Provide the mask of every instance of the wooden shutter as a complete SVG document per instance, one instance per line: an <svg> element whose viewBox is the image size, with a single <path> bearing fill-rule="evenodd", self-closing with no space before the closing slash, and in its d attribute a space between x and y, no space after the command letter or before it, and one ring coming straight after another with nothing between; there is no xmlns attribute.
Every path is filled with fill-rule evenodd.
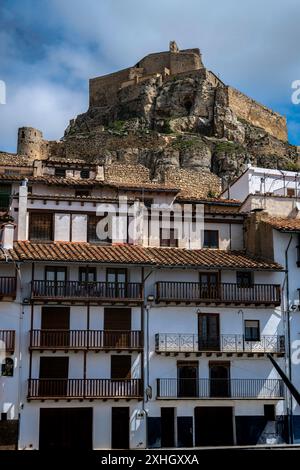
<svg viewBox="0 0 300 470"><path fill-rule="evenodd" d="M68 378L68 373L69 357L40 357L40 378L49 378L47 379L55 378L59 379L60 378Z"/></svg>
<svg viewBox="0 0 300 470"><path fill-rule="evenodd" d="M131 308L104 308L104 330L112 330L131 331Z"/></svg>
<svg viewBox="0 0 300 470"><path fill-rule="evenodd" d="M42 314L41 329L64 329L69 330L70 314L70 307L42 307Z"/></svg>

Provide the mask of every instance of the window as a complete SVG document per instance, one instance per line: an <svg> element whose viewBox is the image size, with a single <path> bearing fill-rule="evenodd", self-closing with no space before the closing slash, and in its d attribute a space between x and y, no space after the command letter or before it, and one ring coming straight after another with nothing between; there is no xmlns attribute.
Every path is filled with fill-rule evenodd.
<svg viewBox="0 0 300 470"><path fill-rule="evenodd" d="M166 229L160 228L160 246L163 247L178 247L178 239L176 235L176 232L174 228L168 229Z"/></svg>
<svg viewBox="0 0 300 470"><path fill-rule="evenodd" d="M76 189L75 190L75 197L87 197L91 196L91 190L88 188L78 188Z"/></svg>
<svg viewBox="0 0 300 470"><path fill-rule="evenodd" d="M253 273L248 271L239 271L241 272L237 272L237 283L238 287L242 287L246 288L254 286L253 285Z"/></svg>
<svg viewBox="0 0 300 470"><path fill-rule="evenodd" d="M204 242L203 247L206 248L219 248L219 234L218 230L204 230Z"/></svg>
<svg viewBox="0 0 300 470"><path fill-rule="evenodd" d="M56 177L60 177L65 178L66 176L66 169L62 168L55 168L55 175Z"/></svg>
<svg viewBox="0 0 300 470"><path fill-rule="evenodd" d="M97 226L99 222L103 219L107 217L107 213L103 216L90 215L88 216L87 229L87 241L91 243L100 243L107 244L112 242L111 235L111 230L110 225L107 221L107 224L103 227L102 227L104 231L103 236L106 235L106 239L100 238L98 237L97 232Z"/></svg>
<svg viewBox="0 0 300 470"><path fill-rule="evenodd" d="M29 230L29 240L45 241L49 241L53 240L53 213L31 213L30 219Z"/></svg>
<svg viewBox="0 0 300 470"><path fill-rule="evenodd" d="M87 169L83 169L82 171L81 169L80 176L83 179L89 179L90 175L90 171Z"/></svg>
<svg viewBox="0 0 300 470"><path fill-rule="evenodd" d="M14 363L12 358L5 358L1 366L1 375L4 376L11 377L13 376L14 368Z"/></svg>
<svg viewBox="0 0 300 470"><path fill-rule="evenodd" d="M48 281L56 281L54 282L61 281L65 281L67 276L67 269L64 267L46 267L45 270L45 279Z"/></svg>
<svg viewBox="0 0 300 470"><path fill-rule="evenodd" d="M79 281L82 282L96 282L96 267L80 267L79 270Z"/></svg>
<svg viewBox="0 0 300 470"><path fill-rule="evenodd" d="M10 201L11 187L12 186L8 185L4 184L6 185L0 185L0 210L4 210L2 211L8 210Z"/></svg>
<svg viewBox="0 0 300 470"><path fill-rule="evenodd" d="M107 282L112 283L126 283L127 281L127 270L124 268L108 268L107 271Z"/></svg>
<svg viewBox="0 0 300 470"><path fill-rule="evenodd" d="M257 320L245 320L245 341L258 341L260 340L259 321Z"/></svg>
<svg viewBox="0 0 300 470"><path fill-rule="evenodd" d="M287 188L287 196L290 197L294 197L295 195L295 189L293 188Z"/></svg>

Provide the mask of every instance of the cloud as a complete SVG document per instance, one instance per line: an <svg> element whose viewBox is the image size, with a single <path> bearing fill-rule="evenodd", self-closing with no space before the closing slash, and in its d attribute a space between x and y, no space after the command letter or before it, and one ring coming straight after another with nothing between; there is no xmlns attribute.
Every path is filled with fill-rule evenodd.
<svg viewBox="0 0 300 470"><path fill-rule="evenodd" d="M43 131L46 139L55 140L62 136L63 132L67 125L69 120L77 114L84 111L86 107L86 97L84 93L73 92L58 85L43 82L32 85L19 86L15 93L7 87L7 104L0 107L0 117L1 127L0 132L1 150L11 151L15 150L18 127L27 126L35 127Z"/></svg>
<svg viewBox="0 0 300 470"><path fill-rule="evenodd" d="M57 138L61 136L69 118L86 108L88 78L117 70L135 63L147 53L166 49L170 40L175 39L181 48L201 47L204 63L225 81L277 111L287 114L291 125L290 134L293 142L300 142L296 113L291 102L291 82L300 78L300 65L296 46L300 43L300 29L298 25L300 10L299 0L246 0L214 0L153 0L149 2L138 0L84 0L45 0L39 3L34 0L23 0L21 10L17 1L3 0L0 4L0 79L6 80L9 91L8 104L0 107L0 147L13 148L16 137L17 122L26 122L44 130L46 135ZM28 96L28 88L32 97L25 104L24 93Z"/></svg>

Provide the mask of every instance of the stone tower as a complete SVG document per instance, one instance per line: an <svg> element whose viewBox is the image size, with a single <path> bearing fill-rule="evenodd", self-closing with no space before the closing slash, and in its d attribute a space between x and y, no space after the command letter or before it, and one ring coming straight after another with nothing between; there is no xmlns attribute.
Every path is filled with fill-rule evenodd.
<svg viewBox="0 0 300 470"><path fill-rule="evenodd" d="M21 155L25 155L29 157L29 159L41 159L43 155L44 151L44 141L42 132L40 130L30 127L21 127L18 131L18 138L17 153Z"/></svg>

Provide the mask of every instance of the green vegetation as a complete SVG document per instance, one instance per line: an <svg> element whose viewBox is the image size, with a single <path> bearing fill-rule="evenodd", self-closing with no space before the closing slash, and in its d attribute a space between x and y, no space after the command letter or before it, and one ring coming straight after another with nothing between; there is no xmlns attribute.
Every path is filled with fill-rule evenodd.
<svg viewBox="0 0 300 470"><path fill-rule="evenodd" d="M214 191L210 189L207 194L207 197L210 198L215 198L217 197L217 193Z"/></svg>
<svg viewBox="0 0 300 470"><path fill-rule="evenodd" d="M216 145L215 149L215 153L219 154L220 153L232 154L235 153L244 153L245 151L245 149L241 144L233 142L225 141L227 142L218 142Z"/></svg>
<svg viewBox="0 0 300 470"><path fill-rule="evenodd" d="M182 136L178 136L174 142L173 141L172 146L176 149L180 151L185 151L193 147L195 147L200 143L199 139L195 138L187 138Z"/></svg>
<svg viewBox="0 0 300 470"><path fill-rule="evenodd" d="M109 125L109 128L115 131L119 132L123 131L124 126L126 122L127 121L121 120L117 120L113 122Z"/></svg>
<svg viewBox="0 0 300 470"><path fill-rule="evenodd" d="M284 163L281 168L287 171L291 171L296 172L300 171L300 164L296 162L291 161Z"/></svg>
<svg viewBox="0 0 300 470"><path fill-rule="evenodd" d="M173 129L172 131L170 123L170 117L169 119L165 119L164 121L164 125L161 132L165 134L171 134L173 133Z"/></svg>

